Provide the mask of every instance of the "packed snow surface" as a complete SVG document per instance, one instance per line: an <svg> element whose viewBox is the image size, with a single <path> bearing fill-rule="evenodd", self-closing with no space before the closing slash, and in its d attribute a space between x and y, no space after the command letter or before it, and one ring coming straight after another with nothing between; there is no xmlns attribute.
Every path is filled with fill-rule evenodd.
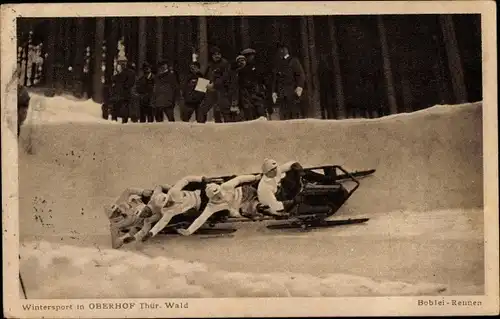
<svg viewBox="0 0 500 319"><path fill-rule="evenodd" d="M22 131L19 154L20 194L21 273L29 298L180 297L390 296L395 295L483 294L484 285L483 224L482 104L444 105L409 114L401 114L375 119L270 121L260 120L245 123L215 124L178 123L122 124L100 119L101 106L89 101L77 101L62 97L48 98L35 94L27 121ZM263 223L232 225L239 230L231 236L158 237L145 244L134 244L119 250L111 249L104 207L127 187L151 187L160 183L173 183L183 176L196 174L210 176L258 172L262 159L269 156L280 162L296 160L305 165L339 164L350 170L378 169L374 175L361 180L361 186L334 218L369 217L370 221L365 224L306 232L274 231L267 229Z"/></svg>

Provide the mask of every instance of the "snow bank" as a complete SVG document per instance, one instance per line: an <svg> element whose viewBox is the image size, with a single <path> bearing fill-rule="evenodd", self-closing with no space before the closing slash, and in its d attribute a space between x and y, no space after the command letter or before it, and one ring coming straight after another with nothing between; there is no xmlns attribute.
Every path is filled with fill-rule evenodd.
<svg viewBox="0 0 500 319"><path fill-rule="evenodd" d="M26 280L37 285L28 287L29 298L147 298L223 297L323 297L346 296L399 296L434 295L446 292L446 285L427 283L410 284L403 282L377 281L367 278L343 274L333 274L321 277L297 273L278 273L260 274L219 271L210 271L203 263L192 263L165 257L150 257L133 253L106 249L84 248L40 242L23 244L21 251L23 258L21 273L26 277L34 276L45 280Z"/></svg>
<svg viewBox="0 0 500 319"><path fill-rule="evenodd" d="M73 122L88 123L115 124L117 122L107 121L101 117L101 105L90 99L84 100L77 99L71 96L66 95L51 97L47 97L38 93L30 92L31 99L30 106L27 116L26 124L38 124L61 123L75 123Z"/></svg>
<svg viewBox="0 0 500 319"><path fill-rule="evenodd" d="M101 104L95 102L91 99L78 99L70 95L64 95L52 97L47 97L37 92L30 92L32 100L28 116L32 124L68 123L81 122L88 123L90 122L104 124L118 124L115 122L102 119L101 114ZM438 105L410 113L402 113L390 115L378 118L368 119L361 118L355 119L333 120L308 119L296 120L290 121L295 123L306 122L311 124L321 122L338 122L353 123L382 122L398 120L404 121L413 120L424 117L430 113L435 115L455 112L455 108L470 105L471 103L451 105ZM244 125L255 121L248 121L241 123L231 123L225 125ZM127 123L127 125L138 125L134 123ZM481 104L481 102L473 103L474 104Z"/></svg>

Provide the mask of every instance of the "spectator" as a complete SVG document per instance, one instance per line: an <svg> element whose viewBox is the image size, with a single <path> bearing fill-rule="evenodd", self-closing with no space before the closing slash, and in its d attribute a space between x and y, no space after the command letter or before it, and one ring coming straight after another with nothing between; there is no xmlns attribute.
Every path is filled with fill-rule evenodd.
<svg viewBox="0 0 500 319"><path fill-rule="evenodd" d="M303 68L299 60L295 57L290 56L288 48L284 45L279 45L279 58L273 71L272 92L273 103L278 103L280 111L280 116L282 120L295 119L301 118L301 106L305 81L305 76Z"/></svg>
<svg viewBox="0 0 500 319"><path fill-rule="evenodd" d="M193 113L195 113L195 116L198 123L203 121L200 111L200 106L206 94L195 90L198 80L198 78L203 77L200 64L197 62L192 62L190 66L190 73L185 84L184 84L182 92L183 92L184 102L183 108L181 110L181 120L188 123Z"/></svg>
<svg viewBox="0 0 500 319"><path fill-rule="evenodd" d="M174 121L174 110L175 106L179 104L181 95L180 93L181 89L179 76L177 72L176 70L175 72L174 66L170 65L169 67L169 71L170 75L169 76L169 80L173 87L174 96L173 98L173 102L170 114L171 114L171 117L169 117L169 120Z"/></svg>
<svg viewBox="0 0 500 319"><path fill-rule="evenodd" d="M138 101L139 111L140 115L139 116L141 123L150 122L154 122L153 109L151 104L154 87L154 82L155 78L150 64L145 62L142 67L143 71L143 75L137 80L136 87L136 92Z"/></svg>
<svg viewBox="0 0 500 319"><path fill-rule="evenodd" d="M229 94L231 103L230 112L230 121L233 122L237 121L244 120L244 118L240 112L241 107L240 94L241 87L240 86L240 80L241 72L246 65L246 57L242 55L239 55L231 66L230 77L230 87Z"/></svg>
<svg viewBox="0 0 500 319"><path fill-rule="evenodd" d="M173 82L172 78L172 74L169 69L167 62L164 61L160 63L159 62L157 75L155 76L153 94L153 112L156 122L163 122L165 112L169 121L174 121L175 92L176 88Z"/></svg>
<svg viewBox="0 0 500 319"><path fill-rule="evenodd" d="M249 48L242 51L241 53L246 59L246 64L243 69L239 73L239 96L240 106L242 109L245 120L253 120L267 115L264 105L266 85L265 84L265 80L263 72L257 67L255 60L256 50Z"/></svg>
<svg viewBox="0 0 500 319"><path fill-rule="evenodd" d="M117 121L118 116L122 118L122 123L127 123L129 118L130 106L132 94L132 89L135 84L136 75L132 65L127 63L126 58L122 58L116 62L118 62L117 69L117 74L113 76L112 98L111 101L113 105L112 108L112 120Z"/></svg>
<svg viewBox="0 0 500 319"><path fill-rule="evenodd" d="M206 122L206 118L209 111L213 108L215 121L217 123L221 123L222 121L229 122L231 121L230 107L229 95L230 83L230 64L227 60L223 58L220 49L214 46L211 50L211 57L205 77L210 81L204 102L201 107L201 114L202 122Z"/></svg>

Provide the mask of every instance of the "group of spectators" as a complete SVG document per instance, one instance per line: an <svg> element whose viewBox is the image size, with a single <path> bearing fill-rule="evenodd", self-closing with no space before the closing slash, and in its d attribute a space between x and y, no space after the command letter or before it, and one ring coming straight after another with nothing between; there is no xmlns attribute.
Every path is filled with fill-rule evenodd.
<svg viewBox="0 0 500 319"><path fill-rule="evenodd" d="M158 63L156 74L152 73L152 66L148 63L142 64L142 75L137 79L135 67L125 59L118 61L117 74L113 76L109 97L103 105L103 117L117 121L120 116L123 122L163 122L166 115L167 121L175 121L174 108L179 104L182 121L188 122L194 113L197 122L206 123L208 112L213 109L215 123L255 120L260 117L269 117L278 107L281 119L294 119L302 117L301 107L305 82L304 70L299 60L290 55L287 46L279 45L279 58L272 71L270 89L266 84L266 73L256 62L256 50L249 48L245 49L232 61L228 61L222 54L218 47L211 47L210 58L206 71L202 72L199 62L192 62L189 66L190 72L183 83L179 83L179 78L172 65L165 61ZM205 92L196 89L200 77L209 81ZM273 100L268 102L269 92Z"/></svg>

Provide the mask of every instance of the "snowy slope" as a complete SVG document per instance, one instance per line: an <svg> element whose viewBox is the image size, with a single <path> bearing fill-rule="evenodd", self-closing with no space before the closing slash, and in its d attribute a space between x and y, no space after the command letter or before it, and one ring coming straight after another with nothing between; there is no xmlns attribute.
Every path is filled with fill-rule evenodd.
<svg viewBox="0 0 500 319"><path fill-rule="evenodd" d="M62 98L50 99L38 96L39 104L31 112L22 134L21 145L31 142L33 146L31 154L20 148L20 214L23 264L22 269L29 296L36 298L56 298L69 293L75 298L113 296L185 296L312 296L481 293L483 284L482 141L482 103L436 107L410 114L401 114L379 119L330 121L302 120L287 122L261 121L225 124L166 123L122 125L100 119L100 106L91 102L70 101ZM128 247L126 252L111 251L102 207L128 186L149 187L159 183L172 183L186 174L218 175L256 172L264 157L272 157L281 162L296 159L305 165L340 164L351 170L377 168L376 175L363 180L360 188L338 214L340 219L348 216L367 216L372 218L368 224L302 234L270 231L260 224L242 225L234 238L156 238L146 246ZM81 283L100 280L107 275L106 285L96 291ZM136 278L129 277L129 273L142 273Z"/></svg>

